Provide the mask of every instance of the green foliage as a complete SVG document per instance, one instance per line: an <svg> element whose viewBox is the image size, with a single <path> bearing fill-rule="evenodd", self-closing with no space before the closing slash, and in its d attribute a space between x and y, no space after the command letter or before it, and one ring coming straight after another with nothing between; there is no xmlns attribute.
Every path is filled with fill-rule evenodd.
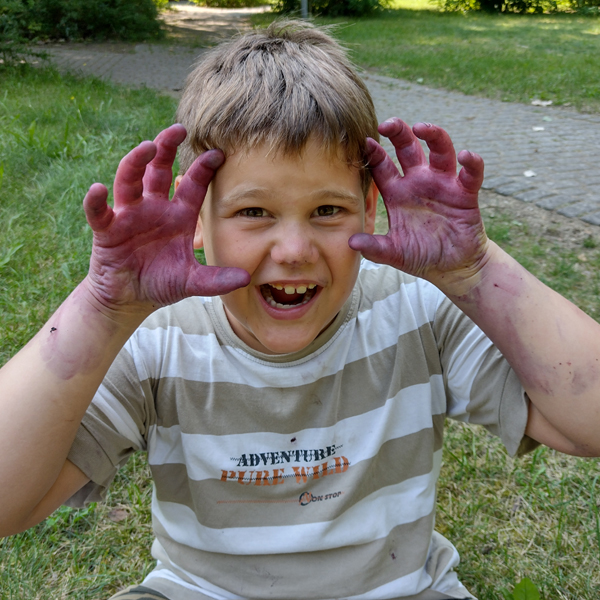
<svg viewBox="0 0 600 600"><path fill-rule="evenodd" d="M600 0L567 0L563 3L556 0L437 0L438 5L442 11L455 12L480 11L490 13L507 13L530 14L553 13L566 9L584 14L600 14Z"/></svg>
<svg viewBox="0 0 600 600"><path fill-rule="evenodd" d="M481 11L491 13L508 13L531 14L538 14L556 11L558 6L556 0L439 0L440 8L445 11Z"/></svg>
<svg viewBox="0 0 600 600"><path fill-rule="evenodd" d="M24 34L26 29L27 21L25 14L23 2L20 0L0 0L0 65L12 65L18 61L24 56L34 54L31 50L27 48L26 44L27 40Z"/></svg>
<svg viewBox="0 0 600 600"><path fill-rule="evenodd" d="M312 15L328 17L341 17L345 16L360 17L370 15L386 7L387 3L386 0L309 0L309 11ZM276 0L273 10L280 13L293 13L298 14L301 8L301 4L300 0Z"/></svg>
<svg viewBox="0 0 600 600"><path fill-rule="evenodd" d="M271 3L270 0L192 0L197 6L227 8L239 8L263 6Z"/></svg>
<svg viewBox="0 0 600 600"><path fill-rule="evenodd" d="M14 39L22 45L23 41L37 38L74 40L87 39L119 39L129 41L139 41L147 39L158 39L164 35L157 18L159 8L166 6L168 0L0 0L0 39Z"/></svg>
<svg viewBox="0 0 600 600"><path fill-rule="evenodd" d="M569 4L571 8L581 14L600 15L600 0L569 0Z"/></svg>
<svg viewBox="0 0 600 600"><path fill-rule="evenodd" d="M540 600L540 595L537 588L529 578L523 578L514 588L513 592L511 593L505 590L502 590L505 600Z"/></svg>

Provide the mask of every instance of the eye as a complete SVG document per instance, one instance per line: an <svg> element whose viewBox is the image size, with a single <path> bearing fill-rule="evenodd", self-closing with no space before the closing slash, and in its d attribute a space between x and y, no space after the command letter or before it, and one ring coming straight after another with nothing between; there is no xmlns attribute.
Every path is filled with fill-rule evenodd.
<svg viewBox="0 0 600 600"><path fill-rule="evenodd" d="M331 205L324 205L318 207L313 214L314 216L323 217L327 217L332 216L336 214L341 210L340 207L335 206Z"/></svg>
<svg viewBox="0 0 600 600"><path fill-rule="evenodd" d="M265 209L257 207L251 207L240 210L238 214L245 217L256 218L266 217L268 213Z"/></svg>

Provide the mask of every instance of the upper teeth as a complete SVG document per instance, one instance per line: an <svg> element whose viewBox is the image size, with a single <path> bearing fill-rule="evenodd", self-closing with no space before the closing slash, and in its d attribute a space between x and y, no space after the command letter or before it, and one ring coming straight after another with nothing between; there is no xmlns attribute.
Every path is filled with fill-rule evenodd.
<svg viewBox="0 0 600 600"><path fill-rule="evenodd" d="M275 289L280 290L284 290L286 294L292 294L297 293L301 294L305 293L309 289L314 289L316 286L316 284L301 285L296 287L289 285L284 286L277 284L271 284Z"/></svg>

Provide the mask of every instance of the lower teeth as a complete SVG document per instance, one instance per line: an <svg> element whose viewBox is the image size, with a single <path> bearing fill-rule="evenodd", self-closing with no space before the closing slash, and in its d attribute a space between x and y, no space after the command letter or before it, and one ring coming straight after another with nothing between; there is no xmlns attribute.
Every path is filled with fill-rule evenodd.
<svg viewBox="0 0 600 600"><path fill-rule="evenodd" d="M310 299L306 299L306 297L301 303L295 304L284 304L278 303L273 300L273 298L266 298L267 302L273 307L283 309L289 309L306 304Z"/></svg>

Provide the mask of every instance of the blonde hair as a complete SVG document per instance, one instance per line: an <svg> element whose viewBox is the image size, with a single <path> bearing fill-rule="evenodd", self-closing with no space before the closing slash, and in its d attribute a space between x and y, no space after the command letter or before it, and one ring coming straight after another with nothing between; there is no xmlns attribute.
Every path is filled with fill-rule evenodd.
<svg viewBox="0 0 600 600"><path fill-rule="evenodd" d="M377 120L371 96L341 46L322 28L316 28L305 21L275 21L267 29L257 29L218 46L205 54L188 78L177 112L177 120L187 128L188 136L180 150L180 169L183 174L201 152L218 147L228 156L237 151L247 151L266 143L272 152L290 155L301 154L310 138L316 138L332 156L338 156L341 150L349 164L359 168L365 195L372 179L366 165L366 136L378 139Z"/></svg>

